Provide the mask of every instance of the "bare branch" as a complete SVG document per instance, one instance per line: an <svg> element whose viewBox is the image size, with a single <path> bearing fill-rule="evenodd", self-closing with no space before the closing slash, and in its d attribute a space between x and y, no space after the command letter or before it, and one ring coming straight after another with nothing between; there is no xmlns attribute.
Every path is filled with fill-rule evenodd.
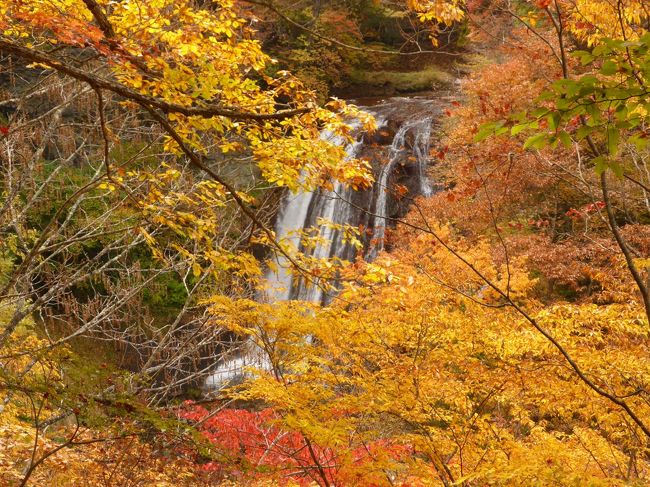
<svg viewBox="0 0 650 487"><path fill-rule="evenodd" d="M104 89L142 105L154 107L167 114L172 113L209 118L220 116L237 121L255 121L282 120L310 112L313 108L305 107L278 111L271 113L256 113L219 105L213 106L194 106L190 107L169 102L150 96L145 95L118 83L92 75L82 70L66 64L46 54L17 44L4 37L0 37L0 49L18 56L30 61L43 64L63 74L87 83L96 89Z"/></svg>

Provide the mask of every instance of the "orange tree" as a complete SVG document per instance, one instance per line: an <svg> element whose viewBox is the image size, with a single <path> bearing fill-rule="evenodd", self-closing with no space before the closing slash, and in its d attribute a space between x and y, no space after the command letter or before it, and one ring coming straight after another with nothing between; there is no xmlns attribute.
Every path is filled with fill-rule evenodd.
<svg viewBox="0 0 650 487"><path fill-rule="evenodd" d="M272 372L263 371L234 394L243 399L260 399L274 408L285 431L299 431L307 443L340 452L319 465L349 479L371 479L370 484L513 485L642 485L647 483L649 430L647 339L647 143L647 13L642 2L557 2L543 2L506 13L524 23L501 53L507 62L482 68L464 84L467 101L457 104L446 144L437 154L449 167L450 189L428 201L420 200L394 237L395 250L371 264L360 262L351 268L338 302L326 309L295 302L274 307L243 301L214 300L213 313L220 324L251 336L269 356ZM356 463L354 451L380 443L412 447L408 456L377 455L374 462ZM576 284L569 301L545 288L552 279ZM520 82L513 87L503 85L510 76ZM324 474L318 482L327 485L331 480Z"/></svg>

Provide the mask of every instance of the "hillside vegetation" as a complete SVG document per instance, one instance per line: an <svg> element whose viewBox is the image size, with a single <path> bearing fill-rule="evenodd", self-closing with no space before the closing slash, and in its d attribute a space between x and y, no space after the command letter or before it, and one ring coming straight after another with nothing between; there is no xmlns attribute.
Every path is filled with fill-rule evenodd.
<svg viewBox="0 0 650 487"><path fill-rule="evenodd" d="M0 0L0 486L163 486L238 485L400 486L641 486L650 483L650 12L646 0L441 0L314 2L251 0ZM375 192L381 163L349 155L344 148L358 139L376 149L396 131L345 99L364 98L369 105L384 96L412 93L443 106L431 137L428 177L437 191L419 197L397 183L389 191L408 213L391 212L380 235L361 224L317 220L317 227L285 236L274 229L286 194L347 188ZM332 302L268 301L267 269L278 272L277 261L286 263L296 283L321 287ZM259 358L238 381L216 389L206 387L216 366L246 346ZM359 251L353 262L316 252L326 227ZM380 238L383 249L372 262L362 254Z"/></svg>

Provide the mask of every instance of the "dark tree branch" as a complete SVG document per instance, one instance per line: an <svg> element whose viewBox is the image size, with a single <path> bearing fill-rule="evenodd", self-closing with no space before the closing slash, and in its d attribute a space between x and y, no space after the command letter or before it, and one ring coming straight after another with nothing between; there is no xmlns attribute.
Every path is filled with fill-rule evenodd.
<svg viewBox="0 0 650 487"><path fill-rule="evenodd" d="M103 11L100 5L93 0L82 0L88 9L92 14L99 27L106 37L106 38L111 39L115 37L115 33L113 28L107 17Z"/></svg>
<svg viewBox="0 0 650 487"><path fill-rule="evenodd" d="M623 254L628 268L641 294L645 309L646 315L650 324L650 293L647 286L634 262L633 256L627 243L623 237L616 221L609 192L606 171L603 171L600 177L600 183L610 228L613 235L620 249Z"/></svg>
<svg viewBox="0 0 650 487"><path fill-rule="evenodd" d="M220 105L204 106L186 106L173 103L140 93L116 82L92 75L80 69L65 64L61 61L41 52L17 44L4 37L0 37L0 50L16 55L30 61L43 64L61 73L83 82L87 83L96 89L104 89L142 105L152 106L160 110L165 114L174 113L190 116L209 118L217 116L225 117L237 121L257 121L282 120L310 112L313 108L305 107L277 111L273 113L256 113L239 109L234 107L225 107Z"/></svg>

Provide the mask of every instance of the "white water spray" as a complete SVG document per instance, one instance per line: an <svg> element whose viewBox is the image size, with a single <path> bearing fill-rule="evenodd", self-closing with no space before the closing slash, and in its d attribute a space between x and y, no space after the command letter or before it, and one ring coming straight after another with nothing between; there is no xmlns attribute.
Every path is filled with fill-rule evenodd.
<svg viewBox="0 0 650 487"><path fill-rule="evenodd" d="M352 188L335 181L331 191L321 189L288 193L283 200L275 226L276 238L293 249L308 252L316 258L344 257L350 250L341 233L328 225L319 224L320 219L335 224L357 224L352 220L356 214L350 202L354 194ZM410 150L405 146L409 141L411 152L417 162L417 177L420 193L428 197L433 191L426 175L429 159L429 146L433 119L429 116L404 122L396 132L389 150L388 161L381 169L374 190L376 197L372 206L374 215L373 239L365 256L367 260L373 260L384 247L385 229L389 219L390 179L397 163L404 160ZM306 283L301 279L294 279L291 264L285 256L276 254L274 269L269 269L266 274L267 290L260 298L270 303L295 299L318 303L322 303L326 298L320 286ZM219 364L206 382L207 389L217 389L244 377L247 366L269 370L270 366L263 351L249 339L228 359ZM301 231L313 227L319 227L319 241L314 249L307 250L300 247ZM347 158L356 157L363 146L362 140L358 140L345 146ZM388 117L395 109L395 105L388 105L386 118L373 110L378 127L383 127ZM328 133L323 133L322 138L340 144L344 142Z"/></svg>

